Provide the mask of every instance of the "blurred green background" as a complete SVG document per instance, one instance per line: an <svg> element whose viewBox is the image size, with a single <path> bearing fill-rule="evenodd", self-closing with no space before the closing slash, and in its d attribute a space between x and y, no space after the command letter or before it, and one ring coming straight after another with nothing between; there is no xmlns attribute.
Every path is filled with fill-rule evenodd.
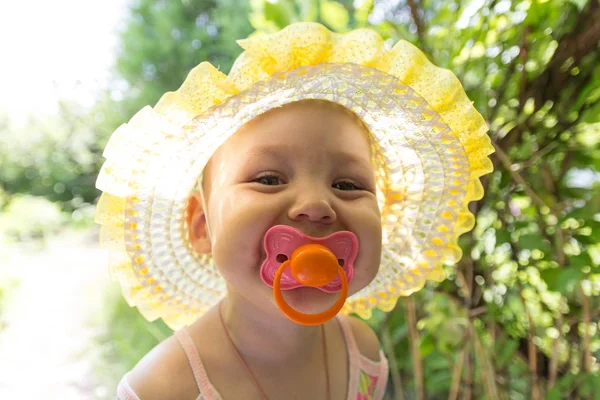
<svg viewBox="0 0 600 400"><path fill-rule="evenodd" d="M241 50L234 42L256 31L271 32L297 21L317 21L339 33L358 27L372 27L392 44L401 38L419 46L435 64L451 70L459 77L475 106L488 122L496 152L492 157L496 172L484 177L485 198L470 205L477 218L476 229L460 237L465 256L457 266L447 266L449 278L400 301L392 314L377 313L369 322L379 335L392 367L387 395L389 399L600 399L600 297L600 3L596 0L461 0L449 1L417 0L140 0L129 2L120 30L110 78L87 104L63 97L54 113L40 115L33 111L17 124L10 112L0 109L0 334L18 324L8 317L11 302L32 277L22 275L13 254L37 254L43 259L57 238L86 237L86 249L94 246L96 230L93 221L94 205L100 193L93 186L102 161L102 150L112 132L145 105L154 105L163 92L176 90L193 67L206 59L226 73ZM161 322L148 323L124 302L116 286L108 282L100 298L93 298L99 307L84 324L93 330L81 356L92 361L87 387L78 398L112 398L119 378L171 331ZM77 266L78 273L85 274L86 263ZM61 291L59 279L54 290Z"/></svg>

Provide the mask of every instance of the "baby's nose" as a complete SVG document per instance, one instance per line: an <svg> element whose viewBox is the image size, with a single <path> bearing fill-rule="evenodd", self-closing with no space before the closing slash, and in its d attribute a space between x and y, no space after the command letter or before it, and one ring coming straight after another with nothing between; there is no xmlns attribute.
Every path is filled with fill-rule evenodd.
<svg viewBox="0 0 600 400"><path fill-rule="evenodd" d="M289 218L296 221L307 221L327 223L333 223L336 219L336 214L334 210L326 199L316 196L308 198L299 199L289 211Z"/></svg>

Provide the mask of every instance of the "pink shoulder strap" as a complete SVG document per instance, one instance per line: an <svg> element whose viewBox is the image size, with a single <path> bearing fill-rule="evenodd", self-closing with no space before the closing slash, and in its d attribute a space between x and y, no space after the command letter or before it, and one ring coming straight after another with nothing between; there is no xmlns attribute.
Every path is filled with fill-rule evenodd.
<svg viewBox="0 0 600 400"><path fill-rule="evenodd" d="M123 376L117 387L117 400L140 400L137 395L131 387L128 382L128 378L129 372Z"/></svg>
<svg viewBox="0 0 600 400"><path fill-rule="evenodd" d="M198 351L192 339L186 329L184 328L175 332L175 335L185 353L192 371L200 393L200 399L203 395L206 400L216 400L221 398L217 391L212 385L209 380L205 369L200 358Z"/></svg>
<svg viewBox="0 0 600 400"><path fill-rule="evenodd" d="M380 365L378 373L378 378L377 387L375 393L375 399L382 399L384 395L386 389L388 378L389 372L389 368L388 361L383 351L380 351Z"/></svg>
<svg viewBox="0 0 600 400"><path fill-rule="evenodd" d="M389 371L388 361L383 351L379 351L380 360L376 362L367 358L360 353L350 326L348 319L351 317L341 315L336 319L339 321L346 343L349 359L350 377L348 399L353 400L358 398L359 382L359 374L361 370L373 377L377 378L376 388L374 394L374 399L382 399L386 388Z"/></svg>
<svg viewBox="0 0 600 400"><path fill-rule="evenodd" d="M360 354L349 324L346 316L339 315L337 319L342 330L348 353L349 361L349 369L350 373L349 380L349 387L350 391L348 394L348 399L354 399L357 397L359 373L360 371Z"/></svg>

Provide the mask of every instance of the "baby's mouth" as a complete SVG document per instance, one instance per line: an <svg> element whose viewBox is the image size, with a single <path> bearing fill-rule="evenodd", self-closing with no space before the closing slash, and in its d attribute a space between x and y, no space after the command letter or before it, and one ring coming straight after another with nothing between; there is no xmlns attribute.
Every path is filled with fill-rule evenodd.
<svg viewBox="0 0 600 400"><path fill-rule="evenodd" d="M265 235L264 244L265 258L261 266L261 277L266 284L272 288L275 275L280 266L291 257L292 252L300 246L311 243L323 245L333 252L344 272L349 284L353 278L354 264L358 251L358 240L352 232L346 231L340 231L323 238L317 238L311 237L292 227L283 225L278 225L269 229ZM305 286L293 277L289 268L286 268L281 277L281 290L289 290ZM342 286L339 274L335 279L326 285L317 288L328 293L340 292Z"/></svg>

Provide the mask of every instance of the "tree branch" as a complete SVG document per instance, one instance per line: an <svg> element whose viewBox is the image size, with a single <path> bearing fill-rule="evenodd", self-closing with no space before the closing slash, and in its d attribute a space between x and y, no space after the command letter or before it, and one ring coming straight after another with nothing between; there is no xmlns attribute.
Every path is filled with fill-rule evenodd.
<svg viewBox="0 0 600 400"><path fill-rule="evenodd" d="M502 101L511 78L516 68L517 62L517 58L512 59L504 76L501 84L498 89L497 94L495 98L496 99L496 103L488 117L488 121L491 123L495 118L499 110L499 107Z"/></svg>
<svg viewBox="0 0 600 400"><path fill-rule="evenodd" d="M586 8L579 13L574 30L558 40L558 47L548 64L544 72L530 82L524 98L534 98L534 111L536 111L548 100L555 101L564 87L565 81L569 78L571 69L580 63L582 58L594 50L600 40L600 1L593 0L588 3ZM570 65L565 69L565 63L570 59Z"/></svg>
<svg viewBox="0 0 600 400"><path fill-rule="evenodd" d="M527 339L528 349L528 357L530 373L531 397L534 400L541 400L541 395L539 387L537 364L538 364L537 357L537 347L534 342L535 332L535 326L525 300L522 295L520 287L519 290L519 298L520 298L528 320L528 335Z"/></svg>
<svg viewBox="0 0 600 400"><path fill-rule="evenodd" d="M538 363L537 373L540 378L545 378L548 370L546 367L550 363L549 359L545 355L545 353L537 353ZM519 341L519 347L516 353L519 360L525 364L528 364L528 358L527 339L517 338ZM463 300L457 294L437 292L438 294L443 296L454 303L457 307L468 310ZM498 331L498 335L506 337L510 337L501 322L496 321L496 328ZM600 315L600 309L597 313L593 313L592 317L597 314ZM574 320L574 324L578 323ZM469 372L465 371L465 375Z"/></svg>
<svg viewBox="0 0 600 400"><path fill-rule="evenodd" d="M456 400L458 397L464 361L465 359L465 348L458 354L457 361L454 366L452 374L452 381L448 398L448 400Z"/></svg>
<svg viewBox="0 0 600 400"><path fill-rule="evenodd" d="M417 400L424 400L425 397L422 362L419 349L419 338L416 326L416 311L413 297L409 296L406 300L406 317L409 333L413 367L415 376L415 381L417 392Z"/></svg>
<svg viewBox="0 0 600 400"><path fill-rule="evenodd" d="M414 0L407 0L412 18L416 26L419 39L423 46L425 43L425 29L423 23L419 14L419 10L417 5Z"/></svg>
<svg viewBox="0 0 600 400"><path fill-rule="evenodd" d="M402 388L402 384L399 369L395 355L395 347L392 341L389 329L389 325L387 323L382 326L381 334L382 344L385 350L388 355L390 367L390 373L393 386L394 390L394 400L404 400Z"/></svg>
<svg viewBox="0 0 600 400"><path fill-rule="evenodd" d="M519 90L519 101L521 108L525 104L526 96L525 98L528 83L527 78L526 64L528 60L529 50L529 35L531 31L530 25L527 25L525 28L523 33L522 44L520 51L521 63L522 68L521 73L521 78Z"/></svg>
<svg viewBox="0 0 600 400"><path fill-rule="evenodd" d="M535 204L541 207L546 207L550 209L551 207L535 193L522 177L517 171L513 170L511 161L506 154L499 145L498 146L493 140L492 143L496 150L495 156L498 158L504 167L509 173L514 181L522 186L525 191Z"/></svg>
<svg viewBox="0 0 600 400"><path fill-rule="evenodd" d="M523 163L521 170L528 168L535 164L538 160L542 158L548 154L553 150L560 144L556 141L552 141L546 146L534 154L531 159Z"/></svg>
<svg viewBox="0 0 600 400"><path fill-rule="evenodd" d="M591 322L590 315L590 309L589 298L585 294L581 285L579 282L577 289L577 291L581 299L582 306L583 310L583 321L585 326L585 330L583 340L583 368L586 373L591 373L592 365L592 358L590 344L591 344L590 335L590 326Z"/></svg>
<svg viewBox="0 0 600 400"><path fill-rule="evenodd" d="M482 369L481 373L483 376L484 386L486 393L486 398L489 399L494 400L498 398L496 385L495 382L495 372L490 362L489 358L482 345L481 341L471 320L469 320L469 327L472 336L474 340L474 347L479 359L482 365Z"/></svg>
<svg viewBox="0 0 600 400"><path fill-rule="evenodd" d="M466 346L464 355L465 359L465 376L464 391L463 400L472 400L473 384L474 384L473 379L473 362L472 351L471 346Z"/></svg>
<svg viewBox="0 0 600 400"><path fill-rule="evenodd" d="M578 14L574 30L557 39L558 47L542 73L530 81L521 82L521 86L526 88L525 92L520 94L520 98L525 99L534 98L534 105L532 116L545 104L550 101L556 103L560 98L561 93L565 90L566 83L570 80L577 79L571 75L571 69L580 64L583 58L594 51L600 41L600 2L596 0L591 0L583 11ZM505 137L499 140L499 144L505 149L517 144L521 139L521 134L524 130L525 123L516 125ZM522 101L520 107L525 106Z"/></svg>
<svg viewBox="0 0 600 400"><path fill-rule="evenodd" d="M552 346L552 350L550 362L548 384L548 389L551 389L554 385L556 381L558 373L559 359L560 356L559 351L559 347L560 339L562 336L562 315L560 312L555 324L555 328L558 330L559 334L558 338L554 339Z"/></svg>

